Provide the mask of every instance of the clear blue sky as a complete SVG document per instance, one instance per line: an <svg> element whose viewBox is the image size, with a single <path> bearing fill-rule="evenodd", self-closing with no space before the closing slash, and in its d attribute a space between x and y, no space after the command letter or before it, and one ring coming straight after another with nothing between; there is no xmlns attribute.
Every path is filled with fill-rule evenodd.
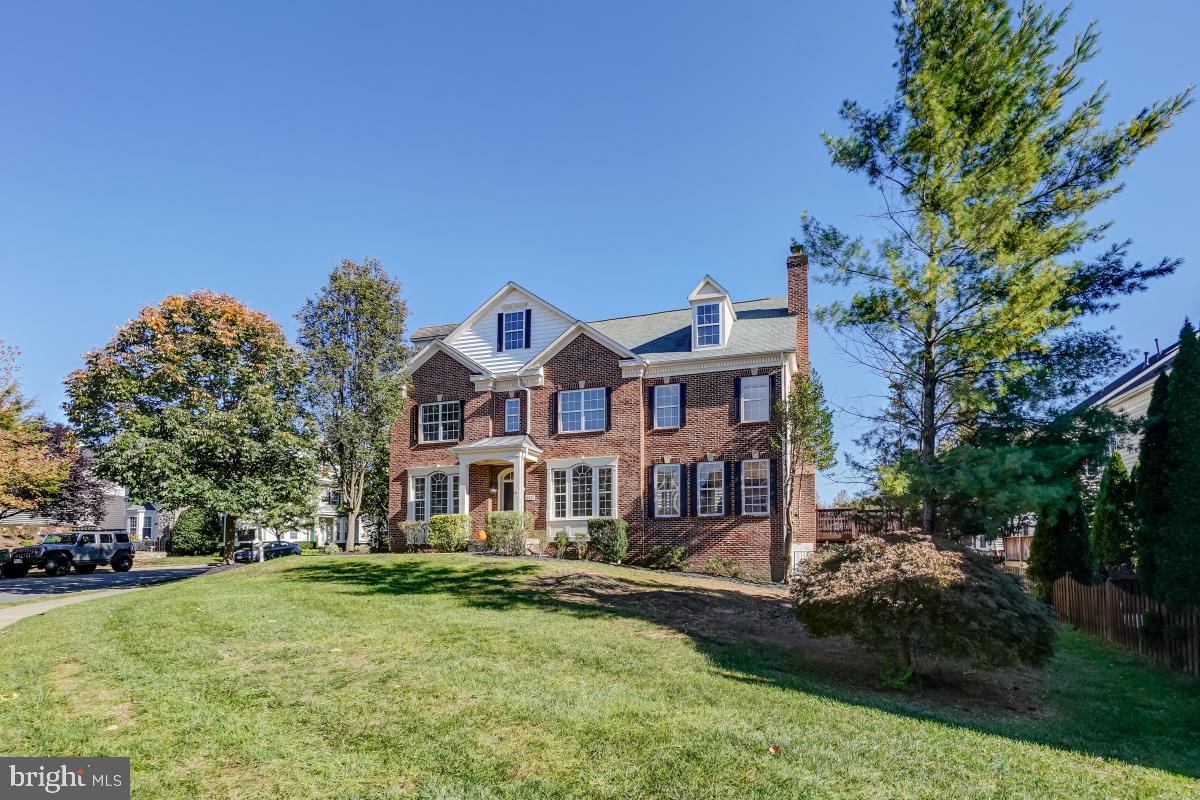
<svg viewBox="0 0 1200 800"><path fill-rule="evenodd" d="M709 271L742 299L783 293L785 253L802 209L869 236L876 199L860 180L830 168L817 133L838 128L837 105L848 96L875 107L893 88L890 4L882 2L332 3L66 3L25 1L0 8L0 108L0 265L4 298L0 338L23 349L23 385L49 416L60 415L61 378L142 306L199 287L230 292L294 330L292 315L341 257L374 256L404 282L414 325L460 320L506 280L514 279L583 319L679 307L699 277ZM1182 255L1193 263L1100 322L1117 326L1132 350L1172 340L1185 314L1199 315L1197 107L1128 174L1128 189L1107 210L1142 259ZM1073 29L1093 16L1101 22L1103 52L1086 75L1109 81L1114 115L1126 116L1200 78L1195 38L1200 12L1190 1L1136 3L1092 0L1078 4ZM813 359L839 407L867 403L874 384L814 328ZM839 440L847 446L861 428L852 415L839 414ZM837 490L835 474L820 484L825 500ZM832 289L814 286L813 302L828 300Z"/></svg>

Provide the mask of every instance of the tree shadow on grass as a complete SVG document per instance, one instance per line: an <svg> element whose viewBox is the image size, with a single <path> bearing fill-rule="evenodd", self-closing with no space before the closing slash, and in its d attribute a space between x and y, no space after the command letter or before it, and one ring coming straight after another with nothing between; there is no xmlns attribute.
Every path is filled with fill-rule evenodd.
<svg viewBox="0 0 1200 800"><path fill-rule="evenodd" d="M527 608L582 617L606 616L649 621L688 637L715 667L734 680L793 690L913 718L937 722L1200 778L1200 688L1147 666L1110 666L1123 657L1083 638L1070 656L1070 663L1041 670L974 671L952 662L933 661L924 667L922 685L908 692L889 692L878 689L878 660L846 639L820 640L809 637L775 592L739 587L722 588L713 580L697 586L659 584L651 578L595 573L579 562L552 571L533 561L402 558L383 560L340 559L300 564L279 574L283 579L337 585L354 594L405 595L439 594L471 607L492 610ZM1128 685L1138 678L1167 684L1169 691L1158 695ZM1128 697L1111 697L1107 683L1125 686Z"/></svg>

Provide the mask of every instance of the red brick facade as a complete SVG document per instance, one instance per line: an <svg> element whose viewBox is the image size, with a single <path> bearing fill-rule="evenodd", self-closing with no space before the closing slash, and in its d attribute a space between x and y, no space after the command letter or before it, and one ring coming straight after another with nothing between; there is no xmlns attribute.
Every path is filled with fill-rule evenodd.
<svg viewBox="0 0 1200 800"><path fill-rule="evenodd" d="M476 391L470 379L471 370L445 353L436 353L412 373L411 411L402 417L393 430L390 509L393 523L407 517L408 468L445 465L449 474L458 475L458 459L450 449L459 443L418 444L413 428L417 405L442 399L463 401L463 443L491 436L513 435L504 430L504 401L511 396L521 400L521 428L543 452L525 471L525 509L534 513L537 529L555 531L555 520L549 518L549 460L600 457L616 457L615 513L629 523L632 556L637 556L657 545L684 546L692 568L702 569L710 557L738 559L747 575L780 580L787 570L782 512L774 506L769 516L726 515L710 517L687 516L662 520L648 515L650 468L665 461L688 465L707 460L735 462L753 458L779 458L770 443L778 422L738 423L735 408L735 380L753 374L769 375L777 398L782 376L781 367L695 373L670 379L685 386L685 424L678 429L654 430L650 402L651 387L665 382L662 378L622 377L621 356L583 332L544 364L540 386L512 391ZM562 390L601 387L611 390L607 430L587 433L554 432L555 395ZM797 356L802 369L807 367L807 260L800 254L788 259L788 306L797 321ZM497 478L506 467L495 464L471 464L468 511L475 529L483 528L485 513L498 507ZM801 489L796 516L797 543L816 542L815 480L809 475ZM782 506L782 469L775 469L774 495ZM532 414L524 405L532 400Z"/></svg>

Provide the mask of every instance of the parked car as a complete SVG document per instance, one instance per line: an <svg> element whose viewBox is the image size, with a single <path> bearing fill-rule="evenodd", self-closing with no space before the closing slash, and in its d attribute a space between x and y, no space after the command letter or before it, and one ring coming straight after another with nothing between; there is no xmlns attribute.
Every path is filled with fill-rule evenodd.
<svg viewBox="0 0 1200 800"><path fill-rule="evenodd" d="M79 574L91 574L99 566L109 566L116 572L126 572L134 565L134 547L127 532L70 532L45 534L37 545L14 548L0 567L0 574L7 578L24 578L31 569L42 569L51 577L63 575L72 569Z"/></svg>
<svg viewBox="0 0 1200 800"><path fill-rule="evenodd" d="M262 545L263 555L263 560L269 560L275 558L293 555L300 555L301 551L299 546L293 543L280 541L266 543ZM234 554L234 562L249 563L258 561L258 554L256 545L237 550Z"/></svg>

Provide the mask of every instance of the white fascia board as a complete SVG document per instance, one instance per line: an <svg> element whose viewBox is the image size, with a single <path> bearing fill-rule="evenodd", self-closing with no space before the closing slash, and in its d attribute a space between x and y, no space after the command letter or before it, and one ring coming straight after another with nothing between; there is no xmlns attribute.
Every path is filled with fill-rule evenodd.
<svg viewBox="0 0 1200 800"><path fill-rule="evenodd" d="M569 324L578 320L574 317L516 283L509 281L483 303L469 316L444 337L444 341L450 341L456 338L460 332L467 330L479 320L488 308L501 301L505 295L515 292L520 292L531 302L542 306L544 310L560 317Z"/></svg>
<svg viewBox="0 0 1200 800"><path fill-rule="evenodd" d="M564 458L546 459L545 463L549 469L556 469L569 467L578 465L599 466L617 466L619 461L619 456L607 456L571 457Z"/></svg>
<svg viewBox="0 0 1200 800"><path fill-rule="evenodd" d="M718 282L710 275L706 274L688 296L689 303L693 303L700 300L713 299L719 297L729 298L729 292Z"/></svg>
<svg viewBox="0 0 1200 800"><path fill-rule="evenodd" d="M768 351L760 353L742 354L731 356L723 356L716 352L713 358L660 361L649 363L620 362L623 378L639 377L650 378L678 376L711 372L731 371L756 368L766 368L795 363L795 351Z"/></svg>

